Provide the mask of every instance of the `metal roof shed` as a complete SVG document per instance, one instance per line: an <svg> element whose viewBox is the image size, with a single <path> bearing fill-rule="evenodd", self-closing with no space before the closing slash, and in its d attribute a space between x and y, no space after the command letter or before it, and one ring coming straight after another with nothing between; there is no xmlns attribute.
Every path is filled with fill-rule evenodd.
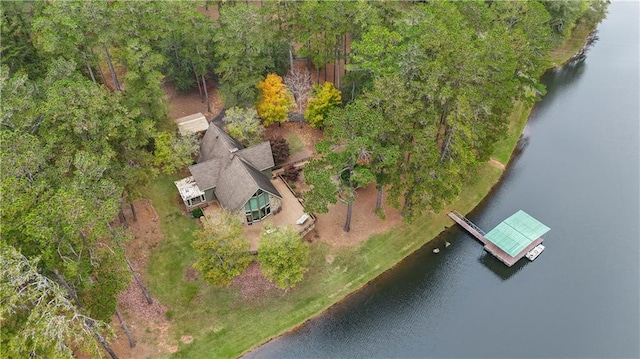
<svg viewBox="0 0 640 359"><path fill-rule="evenodd" d="M200 132L205 131L209 128L209 124L205 116L201 113L198 113L191 115L177 119L176 123L178 126L179 131L181 135L194 134Z"/></svg>

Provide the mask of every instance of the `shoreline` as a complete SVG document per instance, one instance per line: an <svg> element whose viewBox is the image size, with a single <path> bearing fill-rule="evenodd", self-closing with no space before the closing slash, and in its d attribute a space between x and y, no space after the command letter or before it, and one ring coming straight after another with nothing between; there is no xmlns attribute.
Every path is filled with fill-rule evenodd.
<svg viewBox="0 0 640 359"><path fill-rule="evenodd" d="M239 358L278 338L294 331L323 314L334 306L342 302L358 292L385 273L394 269L399 265L407 258L434 241L448 231L454 224L447 226L435 235L423 241L419 241L420 245L414 248L404 255L392 265L362 283L332 303L322 308L314 314L303 321L282 331L257 345L242 352L238 357ZM510 168L512 163L518 155L517 146L520 138L537 103L533 103L522 108L518 111L514 108L514 112L520 112L514 121L515 121L526 112L526 120L518 127L517 136L508 137L510 147L512 148L508 161L503 168L497 168L499 174L482 195L483 196L472 204L472 208L466 211L465 215L474 211L480 207L491 195L501 183L505 175ZM541 75L541 77L547 73L563 67L568 64L577 60L573 58L578 53L586 51L591 45L587 39L597 31L597 24L595 28L590 30L584 34L584 28L577 26L572 33L563 44L558 47L559 51L570 46L570 41L583 40L583 45L576 49L572 49L569 55L564 54L562 58L552 58L554 65L545 70ZM457 200L446 206L442 211L435 214L436 217L446 216L449 207L457 202ZM492 156L491 159L482 165L491 165L490 161L495 160ZM388 231L397 231L399 228L393 228ZM469 187L468 183L465 187Z"/></svg>

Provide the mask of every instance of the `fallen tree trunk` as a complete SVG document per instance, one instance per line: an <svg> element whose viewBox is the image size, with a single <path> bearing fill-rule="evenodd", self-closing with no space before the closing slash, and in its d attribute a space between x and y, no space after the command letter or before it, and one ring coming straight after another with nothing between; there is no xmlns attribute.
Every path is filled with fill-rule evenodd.
<svg viewBox="0 0 640 359"><path fill-rule="evenodd" d="M129 268L132 272L135 280L145 297L147 302L149 305L153 304L153 300L146 289L139 277L137 273L134 269L127 257L125 254L125 259Z"/></svg>
<svg viewBox="0 0 640 359"><path fill-rule="evenodd" d="M134 348L136 344L126 324L123 320L121 315L118 309L116 309L116 314L120 323L120 324L124 331L126 336L127 336L129 342L130 348Z"/></svg>
<svg viewBox="0 0 640 359"><path fill-rule="evenodd" d="M130 205L134 221L137 221L137 216L134 205L133 206L133 202L131 202Z"/></svg>
<svg viewBox="0 0 640 359"><path fill-rule="evenodd" d="M114 351L113 351L108 343L101 334L94 330L95 326L93 320L89 319L86 319L85 322L86 325L93 330L94 335L103 347L109 354L112 359L118 359L118 357Z"/></svg>

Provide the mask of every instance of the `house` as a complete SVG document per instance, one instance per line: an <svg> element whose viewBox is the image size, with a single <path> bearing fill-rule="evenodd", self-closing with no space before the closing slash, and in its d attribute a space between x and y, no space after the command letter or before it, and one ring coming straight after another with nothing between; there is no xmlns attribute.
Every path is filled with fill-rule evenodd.
<svg viewBox="0 0 640 359"><path fill-rule="evenodd" d="M212 202L217 201L223 208L232 213L238 213L245 223L250 224L257 221L261 221L272 213L277 213L282 207L282 196L271 181L271 170L274 166L274 161L269 141L265 141L254 146L245 148L212 122L202 138L200 152L195 165L189 166L190 176L175 183L188 210L203 207Z"/></svg>

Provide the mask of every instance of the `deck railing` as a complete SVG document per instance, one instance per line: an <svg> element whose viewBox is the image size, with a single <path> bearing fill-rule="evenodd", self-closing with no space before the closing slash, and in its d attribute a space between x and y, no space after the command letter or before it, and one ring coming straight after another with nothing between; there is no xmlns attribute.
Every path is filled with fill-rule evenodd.
<svg viewBox="0 0 640 359"><path fill-rule="evenodd" d="M476 225L471 221L456 211L451 212L458 217L463 221L466 223L483 236L487 235L486 234L481 228Z"/></svg>

